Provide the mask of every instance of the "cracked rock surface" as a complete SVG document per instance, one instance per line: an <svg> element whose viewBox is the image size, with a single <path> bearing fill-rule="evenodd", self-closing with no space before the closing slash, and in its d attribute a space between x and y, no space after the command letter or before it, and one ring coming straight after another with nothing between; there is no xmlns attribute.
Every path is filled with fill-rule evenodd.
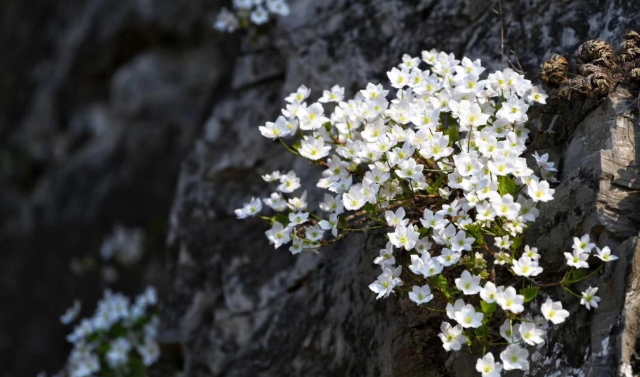
<svg viewBox="0 0 640 377"><path fill-rule="evenodd" d="M187 376L465 376L472 370L476 360L464 355L449 359L436 338L438 325L407 300L377 300L366 287L379 273L371 262L383 242L378 234L352 236L319 254L292 255L268 246L261 223L236 221L232 211L251 196L263 196L268 189L259 174L293 168L304 180L318 173L260 136L256 127L276 118L285 95L304 83L317 94L336 83L346 87L349 96L369 82L386 82L386 71L399 62L403 53L418 55L421 50L435 48L483 60L490 70L501 67L501 24L496 0L290 0L292 16L281 20L254 43L237 35L219 35L209 28L216 12L225 2L218 0L43 0L36 2L3 0L0 69L0 296L9 310L0 310L0 376L35 375L40 369L52 373L61 367L68 350L58 317L76 296L90 307L105 284L97 278L69 276L69 259L97 252L101 241L117 223L144 228L156 253L145 260L145 269L133 270L116 289L135 294L142 283L165 281L163 323L164 355L173 353ZM540 366L532 375L616 375L618 368L629 376L637 374L638 262L634 259L638 232L636 149L637 107L633 103L637 91L622 89L588 109L575 102L559 113L551 134L541 134L535 148L550 152L563 169L557 204L546 209L544 220L530 235L552 261L561 257L571 235L592 231L622 259L605 271L599 286L611 293L612 301L595 313L583 313L558 332L558 341L535 352ZM504 54L533 80L540 64L556 52L570 57L582 41L599 37L617 46L626 31L637 26L640 4L627 0L503 0ZM168 238L169 275L162 272L164 241ZM548 131L552 116L542 116L537 127Z"/></svg>
<svg viewBox="0 0 640 377"><path fill-rule="evenodd" d="M318 254L291 255L285 250L274 250L263 235L264 225L256 221L236 221L232 211L252 196L264 196L269 187L259 176L274 170L295 170L304 180L319 172L259 135L257 126L277 117L284 96L303 83L317 93L339 82L350 94L370 82L384 82L386 72L405 52L416 55L423 49L435 48L482 59L492 68L500 68L500 23L489 2L385 1L334 1L293 1L292 18L281 21L260 45L245 45L239 54L228 91L216 104L193 151L183 163L171 217L169 243L173 257L172 284L164 317L165 341L183 344L186 376L306 375L311 376L474 376L475 358L463 353L451 357L443 351L437 336L439 322L404 299L377 300L366 287L379 274L371 262L384 242L379 234L352 236ZM557 130L548 130L553 115L544 113L537 122L539 139L534 144L539 151L549 152L561 167L561 181L556 192L557 199L542 209L541 222L529 232L530 243L538 245L550 264L564 263L563 251L570 248L571 236L592 233L601 245L609 245L622 260L607 267L597 282L607 302L593 314L579 309L576 301L568 307L577 314L572 322L553 330L554 341L535 350L530 376L616 376L622 370L634 370L636 329L633 311L638 305L633 294L627 295L638 238L636 180L637 88L619 89L603 101L586 106L575 100L556 114ZM544 59L557 52L571 56L582 41L597 37L617 43L640 10L636 4L622 1L608 3L528 1L505 3L505 50L513 50L530 78ZM561 291L549 292L556 299L571 302Z"/></svg>

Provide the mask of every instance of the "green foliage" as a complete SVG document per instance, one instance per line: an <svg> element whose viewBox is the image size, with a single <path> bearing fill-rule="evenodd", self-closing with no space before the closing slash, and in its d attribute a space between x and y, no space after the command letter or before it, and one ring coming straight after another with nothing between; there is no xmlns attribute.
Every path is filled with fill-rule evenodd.
<svg viewBox="0 0 640 377"><path fill-rule="evenodd" d="M511 194L511 195L515 194L517 189L517 185L516 183L511 177L507 176L499 176L498 181L498 189L499 193L503 196L507 194Z"/></svg>
<svg viewBox="0 0 640 377"><path fill-rule="evenodd" d="M481 303L482 312L486 314L491 314L495 312L498 306L497 303L487 303L487 302L483 300Z"/></svg>
<svg viewBox="0 0 640 377"><path fill-rule="evenodd" d="M533 301L538 294L540 290L540 287L535 286L537 287L531 287L522 289L520 293L524 296L524 302L527 303Z"/></svg>

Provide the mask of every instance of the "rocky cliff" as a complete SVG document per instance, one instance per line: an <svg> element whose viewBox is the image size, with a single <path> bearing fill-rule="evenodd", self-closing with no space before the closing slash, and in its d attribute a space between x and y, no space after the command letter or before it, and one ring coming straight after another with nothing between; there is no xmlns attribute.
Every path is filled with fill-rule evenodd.
<svg viewBox="0 0 640 377"><path fill-rule="evenodd" d="M146 229L157 252L145 261L149 268L130 271L121 288L133 290L145 281L166 282L162 340L188 376L269 376L273 375L424 376L465 375L470 360L449 358L434 339L438 327L410 303L391 299L377 302L367 287L378 272L370 262L382 242L375 234L355 236L320 253L295 256L268 246L260 224L236 221L232 211L248 197L266 192L259 174L292 167L303 177L313 173L304 161L296 161L260 135L256 127L276 117L284 96L302 83L317 92L339 83L351 94L368 83L385 81L387 71L405 53L416 55L423 49L435 48L481 59L492 68L515 64L534 80L540 63L556 52L571 56L582 41L598 37L617 45L626 31L637 26L640 7L635 1L568 1L534 0L503 1L501 18L498 1L376 0L291 0L292 12L254 42L239 35L219 35L209 26L222 1L127 0L41 1L35 6L17 0L4 0L0 7L4 14L0 90L0 149L3 161L0 177L0 273L0 296L13 309L0 311L0 352L4 376L31 375L40 370L56 371L64 361L63 331L56 319L74 297L95 298L103 283L98 278L69 276L67 266L71 258L96 253L101 241L117 222ZM599 285L611 292L610 301L594 314L584 312L559 330L558 341L539 349L536 375L616 375L619 363L636 364L635 351L638 283L631 279L639 268L634 261L638 229L635 137L638 127L634 88L621 88L606 99L587 107L576 98L569 107L540 117L538 148L550 152L562 167L557 201L545 210L543 221L529 234L550 258L567 248L570 235L593 231L621 257L620 263L605 271ZM162 275L165 237L170 276Z"/></svg>
<svg viewBox="0 0 640 377"><path fill-rule="evenodd" d="M385 73L404 52L415 55L432 47L482 59L495 69L501 65L501 23L496 2L470 2L334 1L325 3L294 1L291 19L282 20L261 45L245 45L237 58L228 94L215 104L202 136L182 167L172 214L169 243L174 253L173 282L165 318L166 341L183 344L187 376L311 375L388 376L471 376L476 359L465 355L449 358L437 341L438 324L408 301L392 299L377 302L366 287L377 275L371 260L383 242L378 234L355 236L318 254L289 255L286 251L274 251L263 238L261 224L236 221L231 212L249 197L262 195L267 189L258 176L276 169L294 169L302 175L313 175L312 166L296 160L256 133L257 126L276 117L284 96L302 83L318 91L339 83L354 91L369 82L383 81ZM593 102L582 98L537 119L538 135L535 147L550 153L561 166L561 182L556 191L558 199L544 208L540 223L528 237L543 250L550 263L564 262L562 252L570 248L571 236L591 232L599 235L599 243L610 245L622 261L602 275L598 283L608 302L594 314L583 312L555 333L555 340L536 351L531 376L614 376L629 366L635 362L635 334L634 313L634 293L626 295L640 228L637 216L636 176L637 88L616 90L608 99ZM583 40L596 37L618 43L640 8L633 3L550 2L534 1L504 3L505 64L520 64L533 80L539 64L555 52L572 55ZM552 293L566 300L560 291Z"/></svg>

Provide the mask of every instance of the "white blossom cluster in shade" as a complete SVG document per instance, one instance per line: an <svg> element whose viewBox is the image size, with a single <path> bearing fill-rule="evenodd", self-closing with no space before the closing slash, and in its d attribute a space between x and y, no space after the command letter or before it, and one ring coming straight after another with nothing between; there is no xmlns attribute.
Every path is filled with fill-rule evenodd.
<svg viewBox="0 0 640 377"><path fill-rule="evenodd" d="M294 172L273 172L263 176L264 181L277 183L276 191L266 198L255 198L234 212L239 219L258 216L265 205L278 213L272 217L260 216L272 225L265 235L276 248L290 244L289 250L294 254L333 242L351 232L386 227L389 241L374 261L383 271L369 287L381 299L405 291L413 302L429 310L443 310L450 322L442 322L440 337L446 350L456 350L477 340L485 348L508 343L498 363L490 352L478 360L477 369L483 376L499 376L502 370L529 369L527 346L542 343L545 333L539 326L541 322L562 323L569 314L559 301L548 300L540 306L544 320L534 321L525 308L542 272L539 250L523 243L523 231L538 217L537 203L553 200L556 168L547 155L531 154L537 165L529 167L524 156L529 131L526 127L528 109L534 102L545 104L546 94L511 68L485 75L479 60L457 59L452 55L433 50L422 52L422 59L404 55L400 65L387 73L396 98L388 99L389 89L370 83L351 100L344 100L344 88L337 86L323 92L317 102L309 103L310 89L303 86L285 98L287 104L278 119L258 128L264 137L280 141L289 151L326 168L316 186L329 191L318 206L324 214L313 213L308 208L306 192L299 196L289 195L303 186ZM577 268L587 267L585 260L594 245L589 243L588 235L574 242L574 254L566 252L574 282L580 280L572 273ZM580 297L587 308L597 307L596 288L590 288ZM497 271L509 285L496 285L488 267ZM493 325L503 339L488 341L488 328ZM410 257L410 264L398 265L399 250ZM440 295L443 308L433 309L426 304L436 299ZM614 260L606 247L598 255L603 261ZM410 275L415 285L405 288L401 274ZM336 103L331 112L325 112L325 104Z"/></svg>
<svg viewBox="0 0 640 377"><path fill-rule="evenodd" d="M240 28L248 27L250 23L258 26L266 23L274 16L287 16L290 12L289 6L285 0L233 0L233 10L229 10L224 7L217 16L216 20L213 25L214 29L223 32L232 33Z"/></svg>
<svg viewBox="0 0 640 377"><path fill-rule="evenodd" d="M114 259L125 266L131 266L137 263L142 258L144 251L144 245L145 235L143 229L127 228L118 224L111 233L103 242L100 249L100 253L103 260L108 261Z"/></svg>
<svg viewBox="0 0 640 377"><path fill-rule="evenodd" d="M113 375L128 375L128 371L133 370L136 363L140 365L148 366L156 362L160 354L160 350L156 341L159 322L159 318L153 309L157 303L157 295L154 287L149 287L131 303L129 298L119 293L113 293L109 290L105 290L104 297L98 302L96 311L92 317L83 319L76 325L71 333L67 336L67 340L72 343L73 347L64 370L60 375L71 377L80 377L100 375L107 375L107 369ZM62 324L69 324L78 318L81 308L80 302L75 301L73 307L69 308L61 318Z"/></svg>

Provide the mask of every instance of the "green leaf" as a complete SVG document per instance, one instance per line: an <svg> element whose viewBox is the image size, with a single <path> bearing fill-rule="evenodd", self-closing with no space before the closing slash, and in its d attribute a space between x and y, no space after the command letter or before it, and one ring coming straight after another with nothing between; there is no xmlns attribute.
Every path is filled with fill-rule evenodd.
<svg viewBox="0 0 640 377"><path fill-rule="evenodd" d="M484 301L481 301L482 312L486 314L491 314L495 312L497 308L497 305L494 301L494 303L488 303L483 300Z"/></svg>
<svg viewBox="0 0 640 377"><path fill-rule="evenodd" d="M323 125L323 126L329 135L330 134L331 134L332 127L331 122L325 122Z"/></svg>
<svg viewBox="0 0 640 377"><path fill-rule="evenodd" d="M587 275L583 270L579 269L574 269L569 275L568 279L564 281L563 280L563 284L571 284L584 279Z"/></svg>
<svg viewBox="0 0 640 377"><path fill-rule="evenodd" d="M483 338L487 336L488 332L487 328L485 325L481 325L483 326L479 327L475 330L475 334L477 338Z"/></svg>
<svg viewBox="0 0 640 377"><path fill-rule="evenodd" d="M286 226L287 225L290 223L287 213L279 213L272 217L272 224L276 221Z"/></svg>
<svg viewBox="0 0 640 377"><path fill-rule="evenodd" d="M445 130L444 134L449 136L449 146L452 146L458 141L459 137L459 133L458 128L456 124L452 125L451 125Z"/></svg>
<svg viewBox="0 0 640 377"><path fill-rule="evenodd" d="M292 149L298 151L301 147L301 141L298 141L296 142L290 146Z"/></svg>
<svg viewBox="0 0 640 377"><path fill-rule="evenodd" d="M468 224L463 228L465 228L468 234L475 239L474 243L478 246L480 246L484 245L484 237L481 230L481 226L478 224Z"/></svg>
<svg viewBox="0 0 640 377"><path fill-rule="evenodd" d="M514 251L518 250L522 243L522 238L520 237L518 237L513 239L513 243L511 247Z"/></svg>
<svg viewBox="0 0 640 377"><path fill-rule="evenodd" d="M517 186L514 180L508 176L500 176L499 179L498 188L500 195L513 194L517 191Z"/></svg>
<svg viewBox="0 0 640 377"><path fill-rule="evenodd" d="M524 288L521 292L521 293L524 297L524 302L527 303L533 301L538 294L540 289L539 287L531 287L529 288Z"/></svg>
<svg viewBox="0 0 640 377"><path fill-rule="evenodd" d="M434 283L437 287L441 289L445 289L448 288L448 283L446 279L443 275L437 275L432 278Z"/></svg>
<svg viewBox="0 0 640 377"><path fill-rule="evenodd" d="M375 215L375 207L373 204L369 203L368 203L364 205L363 209L368 213L372 215Z"/></svg>
<svg viewBox="0 0 640 377"><path fill-rule="evenodd" d="M443 294L447 300L447 301L451 301L452 297L453 297L447 281L445 277L442 275L438 275L431 278L431 280L432 284L436 286Z"/></svg>

